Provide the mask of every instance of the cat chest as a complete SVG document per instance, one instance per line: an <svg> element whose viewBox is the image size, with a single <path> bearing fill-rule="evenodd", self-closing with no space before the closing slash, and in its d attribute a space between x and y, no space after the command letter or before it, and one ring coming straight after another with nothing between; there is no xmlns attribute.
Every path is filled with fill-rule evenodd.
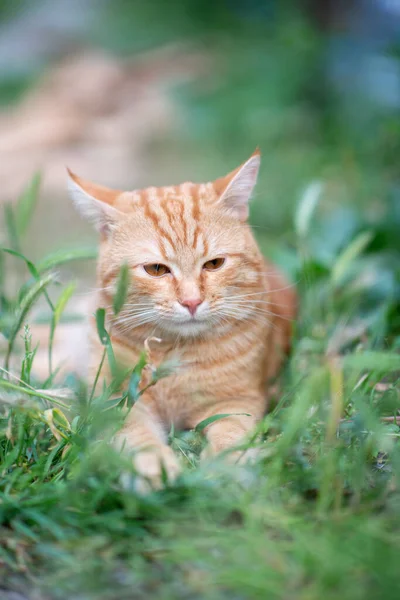
<svg viewBox="0 0 400 600"><path fill-rule="evenodd" d="M152 389L152 394L162 397L197 398L209 398L217 395L238 394L247 389L259 389L265 374L266 335L258 335L247 338L230 339L226 344L216 339L214 343L200 344L194 344L188 348L161 348L154 343L151 346L148 358L153 367L159 368L168 363L172 364L172 373L166 377L160 379ZM128 351L126 347L121 345L114 339L114 350L119 361L127 366L134 366L139 358L140 351Z"/></svg>
<svg viewBox="0 0 400 600"><path fill-rule="evenodd" d="M263 375L264 348L259 344L255 344L246 352L237 351L233 353L230 349L215 346L207 351L184 355L177 359L177 366L175 372L157 383L158 391L164 395L171 395L209 398L225 391L235 393L246 388L256 388L260 385Z"/></svg>

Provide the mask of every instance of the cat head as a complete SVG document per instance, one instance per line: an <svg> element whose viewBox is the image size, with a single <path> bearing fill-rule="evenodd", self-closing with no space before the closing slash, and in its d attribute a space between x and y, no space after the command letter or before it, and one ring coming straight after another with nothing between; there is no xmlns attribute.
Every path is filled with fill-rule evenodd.
<svg viewBox="0 0 400 600"><path fill-rule="evenodd" d="M103 301L111 305L121 266L127 264L131 274L129 290L126 302L115 324L128 333L139 328L158 328L162 335L193 336L215 330L234 320L242 320L251 313L252 302L246 301L246 295L258 293L262 288L263 267L260 253L247 222L249 201L256 182L260 163L260 154L257 149L246 162L226 176L205 184L184 183L178 186L152 187L131 192L109 189L83 180L69 171L69 189L73 200L79 211L92 222L100 233L101 240L98 267L98 282L103 291Z"/></svg>

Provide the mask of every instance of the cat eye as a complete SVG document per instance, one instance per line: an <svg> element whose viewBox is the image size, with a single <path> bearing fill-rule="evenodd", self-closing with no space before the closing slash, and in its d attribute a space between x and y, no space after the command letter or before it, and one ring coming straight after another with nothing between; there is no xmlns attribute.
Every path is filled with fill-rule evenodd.
<svg viewBox="0 0 400 600"><path fill-rule="evenodd" d="M216 270L223 266L225 262L225 258L220 257L208 261L204 263L203 268L210 271Z"/></svg>
<svg viewBox="0 0 400 600"><path fill-rule="evenodd" d="M156 263L158 264L151 264L143 265L144 270L151 276L156 277L161 277L166 274L170 273L170 269L165 265Z"/></svg>

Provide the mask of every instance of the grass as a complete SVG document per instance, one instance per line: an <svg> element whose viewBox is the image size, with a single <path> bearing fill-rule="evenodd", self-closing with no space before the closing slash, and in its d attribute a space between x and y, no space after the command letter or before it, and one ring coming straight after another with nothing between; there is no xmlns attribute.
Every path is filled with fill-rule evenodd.
<svg viewBox="0 0 400 600"><path fill-rule="evenodd" d="M27 323L37 300L46 293L52 336L74 287L56 285L55 268L66 260L85 257L84 251L51 255L35 265L13 249L23 247L18 208L7 208L13 224L8 233L12 253L2 253L1 327L6 341L5 362L19 350L23 362L12 378L1 370L0 469L0 590L19 590L29 598L210 598L396 598L400 592L397 557L400 549L399 347L399 263L395 248L387 246L385 215L373 225L366 223L361 212L347 237L338 229L339 242L333 235L324 237L324 253L319 252L321 235L327 225L318 210L324 200L322 187L312 184L299 201L293 224L295 245L281 249L288 269L297 283L301 300L300 315L295 326L293 351L281 379L282 390L273 409L260 425L261 442L254 438L249 444L262 446L262 457L256 465L238 469L218 461L198 466L198 455L203 443L200 431L171 434L171 443L187 467L175 485L143 497L121 487L119 474L132 466L108 447L107 440L124 415L110 400L112 385L96 398L82 381L66 380L72 400L54 388L52 374L47 381L36 381L31 374L35 359ZM28 268L12 295L4 284L15 261L23 261ZM133 373L127 396L133 402L137 397L137 385L146 356ZM110 360L112 353L102 314L98 312L98 330ZM31 185L23 203L24 215L36 204L37 187ZM114 311L122 307L126 276L122 269Z"/></svg>
<svg viewBox="0 0 400 600"><path fill-rule="evenodd" d="M34 378L35 352L28 332L34 308L41 306L52 335L66 315L74 290L72 283L61 284L57 272L64 264L95 258L94 248L75 248L50 254L33 263L25 241L38 196L40 179L37 174L17 204L6 206L4 237L0 254L0 324L3 365L0 374L0 599L8 600L7 591L17 591L30 600L127 600L153 597L169 599L301 599L385 600L399 598L398 557L400 549L400 351L400 225L396 125L393 116L353 111L350 123L321 84L321 40L302 20L286 18L265 33L263 24L245 23L217 43L219 23L208 39L227 62L220 85L183 85L174 92L183 109L181 137L159 141L150 150L159 150L166 173L176 157L195 165L200 179L227 171L260 143L264 158L259 189L251 214L262 250L283 267L299 290L300 302L291 355L282 374L275 405L260 426L260 438L248 442L263 447L259 463L240 469L221 463L197 464L203 441L200 431L171 433L171 443L186 468L175 485L143 497L121 486L119 474L133 467L109 448L107 441L124 416L119 403L111 400L112 385L96 397L87 382L68 377L62 389L55 389L51 341L49 347L50 376L43 382ZM149 26L142 28L139 16L134 23L141 36L132 35L132 24L122 11L113 11L114 19L124 19L125 37L108 32L112 24L107 19L105 37L125 52L132 44L147 45ZM133 402L138 398L138 382L147 357L144 353L123 398ZM168 24L185 31L190 16L175 2ZM96 321L106 357L114 361L101 310ZM122 307L126 276L122 270L114 311ZM224 2L217 13L225 24ZM168 375L168 369L153 374L153 379Z"/></svg>

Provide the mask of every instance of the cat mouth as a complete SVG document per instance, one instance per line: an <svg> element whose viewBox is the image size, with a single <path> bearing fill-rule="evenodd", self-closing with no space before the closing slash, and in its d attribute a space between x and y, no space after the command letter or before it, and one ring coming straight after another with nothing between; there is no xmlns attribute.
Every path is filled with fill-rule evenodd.
<svg viewBox="0 0 400 600"><path fill-rule="evenodd" d="M207 325L206 321L202 319L188 318L190 319L176 323L176 326L179 327L191 328L195 329L200 327L203 328Z"/></svg>
<svg viewBox="0 0 400 600"><path fill-rule="evenodd" d="M185 324L195 324L204 323L204 319L199 319L194 316L192 317L190 317L183 321L180 321L180 323Z"/></svg>
<svg viewBox="0 0 400 600"><path fill-rule="evenodd" d="M173 333L179 333L183 335L195 335L193 334L204 332L205 329L208 329L209 325L206 319L200 319L195 317L191 317L184 320L171 320L162 324L161 327Z"/></svg>

